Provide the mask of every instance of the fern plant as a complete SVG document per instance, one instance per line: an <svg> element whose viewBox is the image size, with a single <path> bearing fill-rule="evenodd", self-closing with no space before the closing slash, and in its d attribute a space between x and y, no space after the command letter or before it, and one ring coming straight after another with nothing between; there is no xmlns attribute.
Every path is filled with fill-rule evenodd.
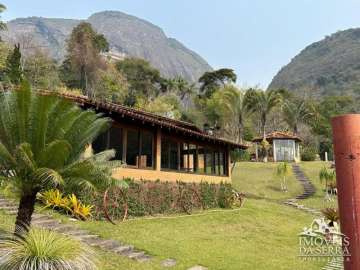
<svg viewBox="0 0 360 270"><path fill-rule="evenodd" d="M83 153L86 146L90 143L102 132L109 128L110 120L102 117L89 110L84 111L73 103L60 98L54 95L41 95L31 91L28 83L23 82L21 89L0 93L0 161L1 173L5 178L5 182L11 185L18 192L20 199L18 214L16 220L16 231L22 232L30 226L32 215L37 194L42 191L57 187L62 187L73 190L93 190L99 188L105 188L110 185L115 185L119 182L112 178L112 168L119 165L114 161L109 161L116 154L111 150L100 153L90 157L84 157Z"/></svg>

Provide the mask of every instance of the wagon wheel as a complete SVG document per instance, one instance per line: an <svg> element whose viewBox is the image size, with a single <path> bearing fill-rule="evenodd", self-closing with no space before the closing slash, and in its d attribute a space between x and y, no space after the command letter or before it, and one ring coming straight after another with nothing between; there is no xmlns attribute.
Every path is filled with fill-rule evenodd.
<svg viewBox="0 0 360 270"><path fill-rule="evenodd" d="M120 221L118 220L124 221L127 219L128 213L128 206L127 197L124 191L119 187L111 187L106 190L104 194L103 201L103 205L104 215L107 220L111 223L115 225L116 223L113 221Z"/></svg>

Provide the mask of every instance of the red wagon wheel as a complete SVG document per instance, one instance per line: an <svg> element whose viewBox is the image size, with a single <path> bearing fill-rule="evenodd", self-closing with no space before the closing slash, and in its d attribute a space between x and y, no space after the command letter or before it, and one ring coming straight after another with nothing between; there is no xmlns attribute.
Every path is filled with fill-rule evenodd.
<svg viewBox="0 0 360 270"><path fill-rule="evenodd" d="M106 219L110 222L115 225L115 221L124 221L127 219L128 215L128 206L127 197L123 189L119 187L111 187L106 190L104 194L103 201L103 205L104 215Z"/></svg>

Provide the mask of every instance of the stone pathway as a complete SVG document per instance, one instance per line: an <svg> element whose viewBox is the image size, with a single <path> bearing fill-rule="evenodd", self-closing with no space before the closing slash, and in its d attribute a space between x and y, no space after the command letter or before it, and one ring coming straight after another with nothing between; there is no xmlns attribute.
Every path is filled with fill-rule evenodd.
<svg viewBox="0 0 360 270"><path fill-rule="evenodd" d="M53 230L78 240L91 246L99 248L107 252L112 252L117 255L126 257L141 262L145 262L151 260L152 257L144 251L139 250L131 245L124 244L116 240L108 239L104 239L86 230L83 230L72 224L64 224L48 215L44 214L34 213L32 217L32 225L35 226L48 229ZM7 199L0 195L0 209L11 215L17 215L17 202ZM174 267L178 262L174 259L167 259L161 262L161 265L166 268ZM207 268L202 266L193 266L187 270L207 270Z"/></svg>
<svg viewBox="0 0 360 270"><path fill-rule="evenodd" d="M314 195L316 190L314 186L311 182L305 175L298 164L293 164L292 166L293 172L296 178L301 184L302 185L304 190L302 194L294 198L286 200L284 204L298 209L309 213L318 216L320 216L322 212L316 209L310 208L298 203L298 200L300 200L308 198Z"/></svg>
<svg viewBox="0 0 360 270"><path fill-rule="evenodd" d="M297 201L299 200L306 199L314 195L316 191L315 187L303 172L298 164L293 164L292 166L293 172L297 180L302 184L304 191L300 196L299 194L296 198L285 200L284 204L298 209L309 213L317 216L321 216L323 214L319 210L307 207L298 203ZM341 258L334 258L334 259L330 261L327 265L322 268L322 270L343 270L343 259Z"/></svg>

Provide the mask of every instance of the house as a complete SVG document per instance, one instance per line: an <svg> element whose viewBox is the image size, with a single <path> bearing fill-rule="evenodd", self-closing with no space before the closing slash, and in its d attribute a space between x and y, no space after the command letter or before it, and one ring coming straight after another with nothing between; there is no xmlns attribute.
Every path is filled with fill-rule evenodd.
<svg viewBox="0 0 360 270"><path fill-rule="evenodd" d="M292 161L299 162L301 158L300 157L300 144L302 140L297 136L293 134L284 132L275 131L266 135L266 139L270 146L269 151L268 149L269 160L274 162L281 161ZM256 160L259 160L259 156L261 155L260 150L262 148L261 144L263 140L263 137L257 137L252 140L253 143L255 143L256 151Z"/></svg>
<svg viewBox="0 0 360 270"><path fill-rule="evenodd" d="M105 133L99 136L86 151L98 152L108 149L116 149L116 159L124 162L124 166L114 170L114 177L118 179L129 178L137 180L150 180L196 182L205 181L213 183L231 182L231 170L230 151L234 149L246 149L247 146L213 136L190 123L156 115L148 112L112 103L99 101L82 96L67 94L60 94L64 98L74 101L85 109L94 109L97 113L101 113L105 116L110 117L113 121L111 128Z"/></svg>

